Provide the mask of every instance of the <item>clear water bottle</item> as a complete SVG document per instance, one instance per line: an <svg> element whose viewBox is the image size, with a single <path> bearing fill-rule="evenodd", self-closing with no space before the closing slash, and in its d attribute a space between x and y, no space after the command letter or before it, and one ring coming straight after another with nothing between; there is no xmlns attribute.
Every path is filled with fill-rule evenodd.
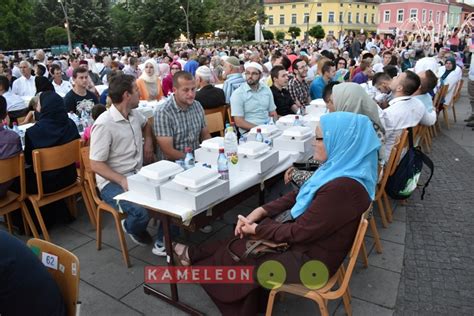
<svg viewBox="0 0 474 316"><path fill-rule="evenodd" d="M298 115L296 115L293 123L293 126L303 126L303 125Z"/></svg>
<svg viewBox="0 0 474 316"><path fill-rule="evenodd" d="M24 148L25 144L25 131L23 130L19 130L19 134L21 142L22 147Z"/></svg>
<svg viewBox="0 0 474 316"><path fill-rule="evenodd" d="M17 122L14 122L13 125L13 131L17 134L19 135L20 130L19 129Z"/></svg>
<svg viewBox="0 0 474 316"><path fill-rule="evenodd" d="M185 150L186 155L185 156L184 163L184 167L186 170L191 168L195 166L194 156L193 155L192 150L190 147L186 147Z"/></svg>
<svg viewBox="0 0 474 316"><path fill-rule="evenodd" d="M269 119L267 125L275 125L274 119L273 116L269 116Z"/></svg>
<svg viewBox="0 0 474 316"><path fill-rule="evenodd" d="M225 156L230 160L232 164L237 164L238 160L238 156L237 153L238 147L237 136L234 132L232 126L229 126L226 131L224 139L224 146Z"/></svg>
<svg viewBox="0 0 474 316"><path fill-rule="evenodd" d="M264 142L264 138L261 132L261 129L259 128L257 128L257 135L256 133L255 141L260 142Z"/></svg>
<svg viewBox="0 0 474 316"><path fill-rule="evenodd" d="M239 144L243 144L247 142L247 137L245 135L241 135L240 139L239 140Z"/></svg>
<svg viewBox="0 0 474 316"><path fill-rule="evenodd" d="M218 173L220 174L220 178L223 180L229 180L229 169L228 160L225 154L224 148L220 148L219 151L219 155L217 161L217 165Z"/></svg>

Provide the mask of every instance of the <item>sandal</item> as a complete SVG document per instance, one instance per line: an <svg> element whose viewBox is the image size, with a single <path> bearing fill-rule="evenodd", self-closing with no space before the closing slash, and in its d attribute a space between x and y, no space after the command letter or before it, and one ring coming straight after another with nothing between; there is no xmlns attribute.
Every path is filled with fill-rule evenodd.
<svg viewBox="0 0 474 316"><path fill-rule="evenodd" d="M185 245L183 245L183 250L179 255L176 251L176 247L178 244L177 242L173 242L172 244L173 256L173 260L175 265L178 266L190 266L190 259L188 253L189 246Z"/></svg>

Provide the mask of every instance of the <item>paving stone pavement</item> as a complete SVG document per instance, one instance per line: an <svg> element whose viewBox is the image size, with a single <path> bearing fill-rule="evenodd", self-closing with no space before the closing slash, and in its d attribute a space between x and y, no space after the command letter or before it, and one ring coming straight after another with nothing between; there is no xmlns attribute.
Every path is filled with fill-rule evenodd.
<svg viewBox="0 0 474 316"><path fill-rule="evenodd" d="M423 202L416 195L410 199L406 208L407 218L405 253L401 281L396 303L395 315L474 315L474 233L474 131L466 127L463 120L471 113L465 89L457 106L458 122L454 123L450 113L452 127L449 131L443 127L443 134L435 138L431 157L435 166L435 172Z"/></svg>

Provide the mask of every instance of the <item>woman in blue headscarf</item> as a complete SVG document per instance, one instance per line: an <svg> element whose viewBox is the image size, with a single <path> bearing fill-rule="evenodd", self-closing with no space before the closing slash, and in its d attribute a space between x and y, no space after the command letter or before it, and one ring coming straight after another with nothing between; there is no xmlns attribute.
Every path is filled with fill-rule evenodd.
<svg viewBox="0 0 474 316"><path fill-rule="evenodd" d="M377 153L380 142L373 128L373 124L367 116L348 112L336 112L322 116L313 144L315 158L323 163L310 179L304 184L298 192L292 192L276 200L259 207L245 217L239 215L234 234L241 238L231 244L226 240L189 248L181 244L174 244L174 253L178 263L209 266L248 265L258 267L269 260L276 260L284 266L286 273L286 283L300 283L299 272L302 265L309 260L318 260L325 263L331 277L337 270L352 246L361 216L367 209L374 198L377 178ZM258 304L264 293L256 281L254 284L201 284L224 315L255 315L263 305ZM249 239L264 239L279 243L287 243L290 247L285 253L269 254L256 258L242 258L236 263L234 254L242 255L248 249L246 244ZM291 220L285 223L277 222L272 218L291 208Z"/></svg>

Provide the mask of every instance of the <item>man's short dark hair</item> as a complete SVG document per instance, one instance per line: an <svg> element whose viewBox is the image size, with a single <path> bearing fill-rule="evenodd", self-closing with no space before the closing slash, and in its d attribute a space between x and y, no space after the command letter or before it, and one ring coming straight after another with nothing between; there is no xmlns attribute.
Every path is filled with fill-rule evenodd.
<svg viewBox="0 0 474 316"><path fill-rule="evenodd" d="M372 59L374 58L374 55L370 53L366 53L362 56L362 60L369 59L369 58Z"/></svg>
<svg viewBox="0 0 474 316"><path fill-rule="evenodd" d="M50 68L50 73L53 74L54 74L54 71L58 70L62 72L62 70L60 66L56 64L52 64Z"/></svg>
<svg viewBox="0 0 474 316"><path fill-rule="evenodd" d="M6 99L2 96L0 96L0 120L4 120L6 118L7 112L7 103Z"/></svg>
<svg viewBox="0 0 474 316"><path fill-rule="evenodd" d="M133 84L135 80L135 77L131 75L122 74L118 74L112 77L109 83L108 94L111 99L113 103L119 103L123 101L123 94L126 92L133 93Z"/></svg>
<svg viewBox="0 0 474 316"><path fill-rule="evenodd" d="M138 62L138 58L136 57L130 57L129 61L129 65L132 66L136 65Z"/></svg>
<svg viewBox="0 0 474 316"><path fill-rule="evenodd" d="M398 68L396 66L392 65L388 65L382 68L384 69L382 70L392 78L396 77L398 74Z"/></svg>
<svg viewBox="0 0 474 316"><path fill-rule="evenodd" d="M291 60L285 55L283 55L282 62L283 67L287 70L291 67Z"/></svg>
<svg viewBox="0 0 474 316"><path fill-rule="evenodd" d="M10 86L10 84L8 78L5 76L0 76L0 86L3 91L8 91Z"/></svg>
<svg viewBox="0 0 474 316"><path fill-rule="evenodd" d="M342 61L345 63L345 67L343 68L347 68L347 61L346 59L342 57L338 57L336 60L336 68L341 60Z"/></svg>
<svg viewBox="0 0 474 316"><path fill-rule="evenodd" d="M272 81L273 79L274 81L277 77L278 79L279 72L283 70L287 70L281 65L275 65L272 69L270 73Z"/></svg>
<svg viewBox="0 0 474 316"><path fill-rule="evenodd" d="M431 91L437 86L438 80L437 76L436 76L432 70L426 70L425 73L425 80L421 81L420 86L420 90L421 94L425 94Z"/></svg>
<svg viewBox="0 0 474 316"><path fill-rule="evenodd" d="M416 92L418 89L420 85L420 79L418 75L412 71L406 70L405 72L406 76L405 81L404 79L402 83L403 89L404 94L409 96Z"/></svg>
<svg viewBox="0 0 474 316"><path fill-rule="evenodd" d="M382 56L384 56L388 55L392 56L392 52L388 50L387 50L383 52Z"/></svg>
<svg viewBox="0 0 474 316"><path fill-rule="evenodd" d="M297 64L300 62L304 62L304 60L299 58L295 59L292 63L293 72L295 70L298 70Z"/></svg>
<svg viewBox="0 0 474 316"><path fill-rule="evenodd" d="M379 84L380 82L385 81L389 81L393 78L390 75L384 72L380 72L375 74L374 75L372 79L372 83L374 86Z"/></svg>
<svg viewBox="0 0 474 316"><path fill-rule="evenodd" d="M321 70L321 74L324 75L325 73L330 71L331 67L335 67L335 66L334 62L330 61L325 61L327 62L324 62L322 67Z"/></svg>
<svg viewBox="0 0 474 316"><path fill-rule="evenodd" d="M79 73L88 73L88 69L83 67L78 67L73 70L73 78L75 79Z"/></svg>
<svg viewBox="0 0 474 316"><path fill-rule="evenodd" d="M323 50L321 53L321 55L333 61L335 60L335 57L333 53L327 50Z"/></svg>
<svg viewBox="0 0 474 316"><path fill-rule="evenodd" d="M94 56L94 59L97 64L98 63L102 63L103 59L101 55L97 54Z"/></svg>
<svg viewBox="0 0 474 316"><path fill-rule="evenodd" d="M327 103L328 102L331 95L332 95L332 91L334 86L340 83L340 82L335 81L331 81L324 87L322 95L323 100Z"/></svg>
<svg viewBox="0 0 474 316"><path fill-rule="evenodd" d="M36 65L37 73L34 75L39 76L43 76L45 74L46 70L46 69L43 65L39 64Z"/></svg>
<svg viewBox="0 0 474 316"><path fill-rule="evenodd" d="M194 80L194 78L192 74L188 72L184 71L179 71L175 73L173 77L173 87L178 88L179 88L179 79L182 78L187 81Z"/></svg>

